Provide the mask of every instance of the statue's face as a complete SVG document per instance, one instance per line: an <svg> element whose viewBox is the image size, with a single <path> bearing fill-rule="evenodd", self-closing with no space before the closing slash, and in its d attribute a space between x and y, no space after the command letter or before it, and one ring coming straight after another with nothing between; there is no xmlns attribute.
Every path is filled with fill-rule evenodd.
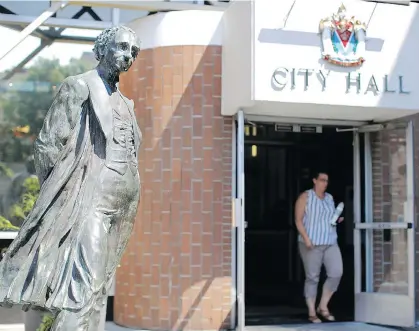
<svg viewBox="0 0 419 331"><path fill-rule="evenodd" d="M139 51L139 44L136 36L132 33L123 29L119 29L115 34L114 40L108 44L104 59L111 70L118 74L128 71L132 64Z"/></svg>

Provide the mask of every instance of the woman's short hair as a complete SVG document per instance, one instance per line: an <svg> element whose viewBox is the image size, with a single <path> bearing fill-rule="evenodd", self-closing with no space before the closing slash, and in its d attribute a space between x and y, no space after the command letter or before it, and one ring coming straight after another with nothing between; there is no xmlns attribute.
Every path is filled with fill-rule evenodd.
<svg viewBox="0 0 419 331"><path fill-rule="evenodd" d="M318 170L314 172L313 173L312 178L314 179L318 179L320 175L328 175L328 172L323 170Z"/></svg>

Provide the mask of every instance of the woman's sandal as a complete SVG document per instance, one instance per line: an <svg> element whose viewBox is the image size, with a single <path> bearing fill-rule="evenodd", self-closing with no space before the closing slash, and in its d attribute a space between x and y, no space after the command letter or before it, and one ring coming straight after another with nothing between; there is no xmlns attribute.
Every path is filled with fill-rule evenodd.
<svg viewBox="0 0 419 331"><path fill-rule="evenodd" d="M311 323L316 323L314 324L321 323L323 322L319 319L319 317L315 315L316 316L309 316L308 319Z"/></svg>
<svg viewBox="0 0 419 331"><path fill-rule="evenodd" d="M335 317L327 310L324 310L319 308L318 307L317 312L321 317L327 321L333 322L335 321Z"/></svg>

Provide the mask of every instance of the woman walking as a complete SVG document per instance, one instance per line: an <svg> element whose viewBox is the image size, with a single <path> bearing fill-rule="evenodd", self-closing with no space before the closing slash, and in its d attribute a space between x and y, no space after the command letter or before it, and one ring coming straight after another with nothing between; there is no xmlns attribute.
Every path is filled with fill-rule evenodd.
<svg viewBox="0 0 419 331"><path fill-rule="evenodd" d="M320 317L328 321L334 321L335 317L329 312L328 305L333 293L337 290L342 276L343 268L341 253L337 241L337 237L336 226L331 224L331 220L335 211L335 206L333 198L329 193L326 193L329 179L327 173L323 172L317 172L313 178L313 188L301 194L296 202L295 211L295 220L299 235L299 250L303 262L305 273L305 280L304 293L308 309L309 321L313 323L321 323ZM322 265L325 266L327 277L323 287L321 300L317 309L315 307L320 273ZM337 222L344 221L342 217Z"/></svg>

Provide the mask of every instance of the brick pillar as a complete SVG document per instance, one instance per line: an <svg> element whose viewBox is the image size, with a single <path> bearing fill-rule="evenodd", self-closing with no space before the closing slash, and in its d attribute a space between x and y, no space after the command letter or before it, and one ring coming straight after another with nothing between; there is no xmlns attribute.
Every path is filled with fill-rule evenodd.
<svg viewBox="0 0 419 331"><path fill-rule="evenodd" d="M122 78L121 87L124 93L135 101L137 119L144 136L139 157L142 188L142 196L135 228L120 266L117 271L115 303L115 322L128 327L161 330L177 329L210 330L230 327L232 272L231 268L232 224L231 206L232 142L232 118L221 117L221 46L174 46L143 50L130 72Z"/></svg>
<svg viewBox="0 0 419 331"><path fill-rule="evenodd" d="M373 160L373 182L374 198L373 202L374 214L374 221L395 221L396 214L400 212L402 206L394 205L394 201L404 199L406 190L404 186L406 182L404 162L405 153L403 149L406 145L404 140L405 134L404 130L383 132L371 134ZM385 281L392 280L393 282L407 280L407 272L406 260L408 255L406 245L407 239L404 235L405 231L394 231L390 241L384 235L384 231L374 231L374 250L373 254L374 262L374 290L379 291ZM416 292L416 313L419 317L419 272L417 267L419 263L419 232L418 228L419 210L419 170L417 166L419 162L419 116L417 115L406 120L413 120L415 129L414 134L415 193L415 203L416 211L414 223L416 228L415 239L415 262L416 278L415 282ZM386 291L394 293L407 294L407 289L402 286L387 286ZM400 198L396 197L400 193Z"/></svg>
<svg viewBox="0 0 419 331"><path fill-rule="evenodd" d="M378 132L371 134L373 179L373 216L375 222L393 222L404 221L404 203L407 199L406 156L406 138L405 129ZM374 264L373 271L375 292L408 295L408 269L407 265L408 261L406 230L373 230L373 256Z"/></svg>

